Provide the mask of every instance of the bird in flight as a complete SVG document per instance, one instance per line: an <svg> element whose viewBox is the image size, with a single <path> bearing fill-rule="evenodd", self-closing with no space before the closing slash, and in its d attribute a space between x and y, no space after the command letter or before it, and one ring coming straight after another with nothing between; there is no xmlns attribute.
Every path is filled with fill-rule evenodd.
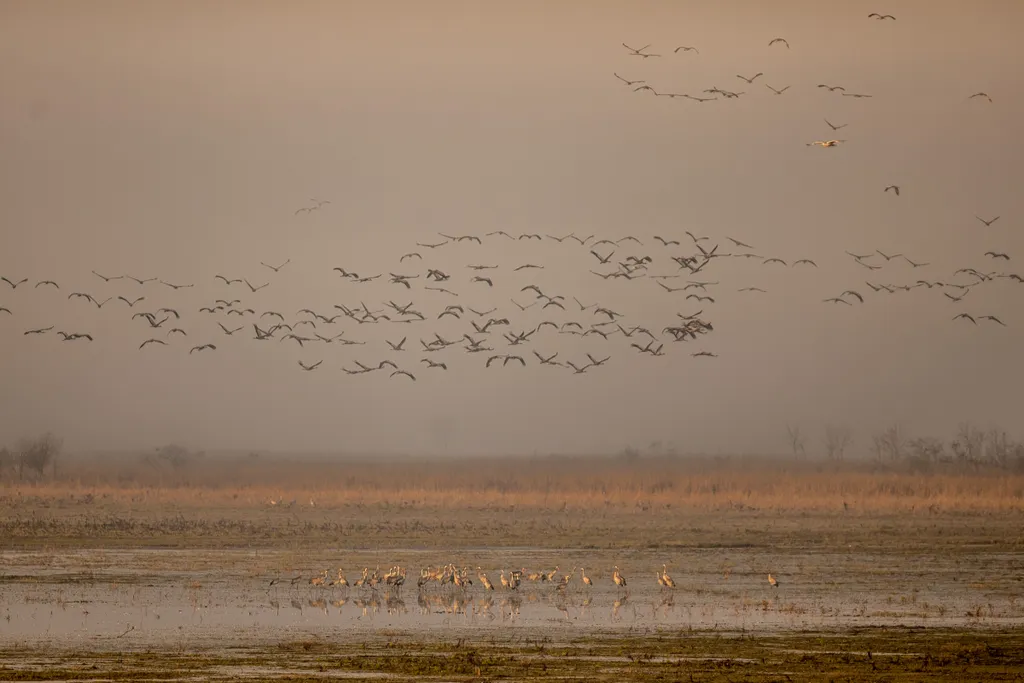
<svg viewBox="0 0 1024 683"><path fill-rule="evenodd" d="M1000 216L997 216L989 220L986 220L978 216L975 217L987 226L990 226L1000 218Z"/></svg>
<svg viewBox="0 0 1024 683"><path fill-rule="evenodd" d="M968 320L976 325L977 323L974 317L966 313L961 313L953 318L954 321L962 318Z"/></svg>
<svg viewBox="0 0 1024 683"><path fill-rule="evenodd" d="M197 351L202 351L207 349L216 350L217 347L213 344L204 344L193 347L190 351L190 354Z"/></svg>
<svg viewBox="0 0 1024 683"><path fill-rule="evenodd" d="M630 56L639 56L644 58L655 57L660 57L660 54L654 54L642 52L651 46L649 44L644 46L638 49L633 48L624 43L621 44L632 52L631 53Z"/></svg>
<svg viewBox="0 0 1024 683"><path fill-rule="evenodd" d="M54 329L54 326L51 325L50 327L34 329L24 332L24 335L42 334Z"/></svg>
<svg viewBox="0 0 1024 683"><path fill-rule="evenodd" d="M849 125L850 124L845 124L837 125L833 124L827 119L823 119L830 128L834 131L836 131Z"/></svg>
<svg viewBox="0 0 1024 683"><path fill-rule="evenodd" d="M613 76L614 76L618 79L623 82L628 86L633 86L633 85L646 83L646 80L629 80L624 78L617 74L618 73L613 72Z"/></svg>
<svg viewBox="0 0 1024 683"><path fill-rule="evenodd" d="M92 273L106 282L113 280L119 280L124 278L124 276L118 276L108 277L101 274L93 270Z"/></svg>
<svg viewBox="0 0 1024 683"><path fill-rule="evenodd" d="M883 15L878 13L874 12L868 15L869 18L873 18L877 20L883 20L887 19L891 20L895 20L895 16L888 14Z"/></svg>
<svg viewBox="0 0 1024 683"><path fill-rule="evenodd" d="M983 315L978 318L983 319L991 320L1003 326L1007 326L1000 319L995 316L989 315Z"/></svg>
<svg viewBox="0 0 1024 683"><path fill-rule="evenodd" d="M274 271L275 273L280 271L282 268L290 263L290 259L288 259L278 266L274 266L261 261L261 265L262 265Z"/></svg>
<svg viewBox="0 0 1024 683"><path fill-rule="evenodd" d="M886 187L885 186L884 192L894 191L895 195L898 196L900 195L900 187L896 185L891 185Z"/></svg>
<svg viewBox="0 0 1024 683"><path fill-rule="evenodd" d="M1001 258L1005 260L1010 260L1010 257L1006 253L990 251L988 251L984 254L993 258L993 259L997 259Z"/></svg>
<svg viewBox="0 0 1024 683"><path fill-rule="evenodd" d="M681 243L675 240L667 240L660 236L655 235L653 239L657 240L663 244L663 246L678 245Z"/></svg>
<svg viewBox="0 0 1024 683"><path fill-rule="evenodd" d="M316 369L322 364L323 360L321 360L316 363L311 365L307 365L301 360L297 362L304 371L311 371Z"/></svg>
<svg viewBox="0 0 1024 683"><path fill-rule="evenodd" d="M152 338L143 342L139 347L140 350L149 344L156 343L156 344L167 345L164 341L157 339L152 339Z"/></svg>
<svg viewBox="0 0 1024 683"><path fill-rule="evenodd" d="M845 142L847 140L828 140L824 141L814 141L810 143L807 143L807 146L833 147Z"/></svg>
<svg viewBox="0 0 1024 683"><path fill-rule="evenodd" d="M403 375L410 378L411 380L416 381L416 377L411 373L405 370L397 370L391 373L390 377L394 377L398 375Z"/></svg>
<svg viewBox="0 0 1024 683"><path fill-rule="evenodd" d="M783 38L774 38L768 43L769 47L777 43L781 43L785 45L789 50L790 46L787 40Z"/></svg>
<svg viewBox="0 0 1024 683"><path fill-rule="evenodd" d="M992 99L987 93L983 92L977 92L966 99L972 99L977 97L981 97L985 99L991 103Z"/></svg>
<svg viewBox="0 0 1024 683"><path fill-rule="evenodd" d="M699 50L695 47L689 46L680 46L674 49L674 53L678 53L680 51L687 52L692 51L699 54Z"/></svg>
<svg viewBox="0 0 1024 683"><path fill-rule="evenodd" d="M269 282L259 286L255 287L247 280L243 278L243 282L251 289L249 290L254 293L268 286L269 286Z"/></svg>
<svg viewBox="0 0 1024 683"><path fill-rule="evenodd" d="M833 86L826 84L818 84L817 87L820 88L825 88L832 92L838 90L846 92L844 86Z"/></svg>
<svg viewBox="0 0 1024 683"><path fill-rule="evenodd" d="M741 75L737 74L737 78L743 80L749 84L752 84L754 80L763 75L763 72L760 72L749 78Z"/></svg>
<svg viewBox="0 0 1024 683"><path fill-rule="evenodd" d="M10 285L12 289L16 289L20 285L28 281L28 279L24 278L16 282L11 280L6 277L0 277L0 279Z"/></svg>
<svg viewBox="0 0 1024 683"><path fill-rule="evenodd" d="M766 83L766 87L771 90L772 90L774 94L779 95L783 94L786 90L788 90L791 86L788 85L782 88L781 90L777 90L771 86L767 84Z"/></svg>

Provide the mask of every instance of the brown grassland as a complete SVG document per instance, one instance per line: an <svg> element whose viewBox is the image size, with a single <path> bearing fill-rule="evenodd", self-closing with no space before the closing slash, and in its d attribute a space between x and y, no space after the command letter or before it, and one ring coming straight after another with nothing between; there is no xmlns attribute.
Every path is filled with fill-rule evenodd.
<svg viewBox="0 0 1024 683"><path fill-rule="evenodd" d="M539 545L553 547L656 547L660 545L736 545L773 543L795 547L839 541L830 532L854 533L869 544L950 542L988 543L994 547L1018 547L1024 526L1024 473L980 466L938 465L912 469L904 463L828 462L765 457L566 457L431 459L393 458L295 458L260 456L203 456L172 466L145 456L63 457L53 475L24 481L8 470L0 491L0 530L14 545L144 545L183 547L273 545L284 541L314 546L340 536L356 547L443 547Z"/></svg>

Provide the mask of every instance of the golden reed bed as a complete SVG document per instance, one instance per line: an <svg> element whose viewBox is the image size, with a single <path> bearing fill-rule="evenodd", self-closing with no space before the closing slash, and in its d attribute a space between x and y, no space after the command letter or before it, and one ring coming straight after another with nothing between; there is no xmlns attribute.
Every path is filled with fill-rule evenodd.
<svg viewBox="0 0 1024 683"><path fill-rule="evenodd" d="M2 495L58 500L89 495L116 504L162 503L188 508L256 506L286 507L294 500L294 506L323 508L377 505L438 509L475 508L590 509L627 507L704 510L740 509L822 512L851 509L866 512L913 510L1024 512L1024 473L954 464L932 464L924 471L901 464L819 462L771 457L567 457L428 459L398 458L378 459L265 456L204 456L177 467L138 456L96 456L66 457L58 464L57 473L33 481L19 480L15 471L4 472Z"/></svg>

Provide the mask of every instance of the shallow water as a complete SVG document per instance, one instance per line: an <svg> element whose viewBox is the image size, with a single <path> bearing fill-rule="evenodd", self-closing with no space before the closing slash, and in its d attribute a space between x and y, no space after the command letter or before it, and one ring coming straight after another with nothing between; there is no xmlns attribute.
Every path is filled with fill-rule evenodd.
<svg viewBox="0 0 1024 683"><path fill-rule="evenodd" d="M534 632L640 631L659 629L766 633L795 630L831 630L865 626L1024 627L1020 555L990 553L953 556L840 552L769 554L761 550L700 550L658 554L639 551L624 557L598 551L564 553L536 550L480 549L449 558L413 550L345 555L342 562L350 581L358 577L363 566L408 566L409 582L400 591L379 586L377 590L310 586L309 579L325 568L336 574L341 553L300 556L290 552L146 550L58 552L3 552L0 556L0 646L54 644L110 648L118 646L220 644L310 638L347 639L388 630L470 636L515 626ZM526 566L548 570L559 564L565 573L584 563L595 587L583 587L578 572L564 591L549 583L524 581L519 591L502 590L497 577L503 568ZM421 591L415 586L419 567L449 562L485 569L498 590L483 591L472 568L473 586L466 590L430 583ZM659 588L654 575L665 561L678 586L673 591ZM629 583L624 591L610 581L611 568L617 564ZM769 569L781 584L773 590L765 578Z"/></svg>

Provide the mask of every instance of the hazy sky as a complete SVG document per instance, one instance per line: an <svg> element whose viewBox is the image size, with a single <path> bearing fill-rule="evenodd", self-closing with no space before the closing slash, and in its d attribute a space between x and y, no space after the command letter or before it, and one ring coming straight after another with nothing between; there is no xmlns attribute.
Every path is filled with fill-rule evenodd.
<svg viewBox="0 0 1024 683"><path fill-rule="evenodd" d="M1024 150L1020 138L1023 4L1009 0L978 2L601 2L58 2L30 0L0 4L0 276L31 281L14 290L0 281L0 356L0 443L48 428L64 434L69 449L146 448L174 440L205 448L497 453L612 451L661 439L687 451L783 451L787 421L817 434L826 422L851 425L865 444L870 431L899 420L913 433L949 433L962 418L1016 429L1024 367L1024 285L1006 277L978 285L956 304L937 288L877 295L864 283L975 282L957 268L1013 273L1024 256ZM541 330L526 344L508 350L498 328L487 345L524 355L529 366L483 367L488 354L422 353L418 339L472 332L468 319L434 320L448 303L497 310L519 332L544 320L598 322L591 310L581 314L572 297L622 312L624 327L645 325L666 341L664 358L639 354L622 335L583 338ZM644 244L621 243L613 260L650 254L649 275L680 273L670 256L696 253L686 229L734 254L728 235L750 244L764 257L815 259L820 268L768 266L756 259L720 258L693 279L720 282L701 305L646 278L601 280L588 244L634 233ZM251 317L199 314L218 297L299 320L298 309L414 302L429 323L361 325L344 318L317 331L366 341L364 347L252 340ZM430 250L414 247L439 236L495 232L597 235L587 244L484 239ZM661 329L700 308L716 330L696 341L675 344ZM715 86L744 95L705 103L632 91L612 73L670 92L699 95ZM612 360L581 375L537 364L532 349L581 364L589 353ZM417 382L380 372L350 377L339 368L386 358L415 373ZM566 298L566 309L519 311L508 299L530 302L529 283ZM871 272L843 253L876 249L931 264L917 269L898 258ZM155 331L131 313L174 306L183 316ZM422 289L429 266L449 272L457 298ZM97 279L92 272L160 278L192 289ZM99 309L70 292L147 298L132 309L116 299ZM469 263L493 263L494 288L470 281ZM137 347L174 324L189 332L164 346ZM217 273L271 285L257 293L213 279ZM340 278L334 266L386 277L363 285ZM952 320L960 312L998 315L1008 326ZM849 287L866 297L852 306L822 303ZM388 272L420 274L411 291L386 281ZM815 86L834 83L872 98L843 97ZM61 342L55 331L91 333L95 342ZM294 215L314 197L332 201L315 213ZM848 142L828 150L805 143L836 137ZM407 352L391 353L383 342L405 336ZM630 57L622 42L661 56ZM449 371L425 368L423 357L446 362ZM190 346L209 342L218 350L188 355ZM296 364L324 359L319 370L304 373ZM655 234L682 241L669 249L653 241ZM545 265L544 270L511 272L526 261ZM292 260L278 275L259 265ZM24 337L24 330L51 325L50 334ZM894 14L896 22L867 19L872 11ZM43 278L56 280L62 289L32 286ZM1007 252L1010 262L984 256L987 250ZM216 321L244 330L228 338ZM764 72L751 86L735 77ZM822 119L849 126L833 133Z"/></svg>

